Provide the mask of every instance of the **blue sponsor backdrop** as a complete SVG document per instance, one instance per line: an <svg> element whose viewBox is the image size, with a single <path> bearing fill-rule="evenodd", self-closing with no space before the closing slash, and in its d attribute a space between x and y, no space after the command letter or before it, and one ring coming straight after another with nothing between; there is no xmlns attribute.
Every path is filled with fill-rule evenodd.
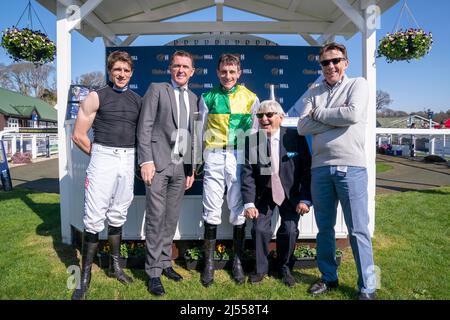
<svg viewBox="0 0 450 320"><path fill-rule="evenodd" d="M223 53L232 53L240 56L242 73L239 82L257 94L261 101L269 99L270 93L269 85L273 84L275 88L275 95L285 111L289 110L306 91L310 85L316 81L320 74L320 67L317 60L320 47L284 46L161 46L139 47L106 47L106 58L113 50L127 51L132 57L134 64L134 72L129 87L140 95L144 95L151 82L170 82L170 75L168 68L171 55L177 50L186 50L194 55L196 71L189 83L189 87L195 94L200 95L219 83L216 72L218 58ZM137 166L134 191L135 195L145 195L145 188L140 178L139 169ZM185 194L202 194L201 175L195 182L193 187Z"/></svg>
<svg viewBox="0 0 450 320"><path fill-rule="evenodd" d="M127 51L132 57L134 61L134 73L129 85L131 89L143 96L151 82L165 82L170 81L170 75L168 69L171 55L177 50L185 50L190 52L194 55L196 71L189 84L190 89L198 95L209 90L218 83L216 72L218 58L223 53L229 53L238 54L241 58L241 65L242 73L239 82L257 94L261 101L269 98L269 85L274 84L276 98L287 112L298 99L319 76L320 67L317 61L319 47L269 46L154 46L152 47L106 47L106 55L115 50Z"/></svg>

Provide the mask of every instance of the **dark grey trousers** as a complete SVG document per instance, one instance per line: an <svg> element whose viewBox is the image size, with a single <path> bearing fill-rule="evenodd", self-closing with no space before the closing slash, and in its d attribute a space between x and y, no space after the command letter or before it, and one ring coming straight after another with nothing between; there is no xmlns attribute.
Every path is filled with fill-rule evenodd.
<svg viewBox="0 0 450 320"><path fill-rule="evenodd" d="M281 223L276 235L276 244L277 258L275 266L276 271L280 272L284 268L292 269L294 262L293 254L299 233L298 228L299 216L296 212L295 207L286 199L279 208ZM256 255L256 272L262 274L269 274L269 263L268 259L269 253L269 244L272 237L271 223L273 212L277 205L272 200L271 189L267 188L264 192L261 203L257 205L259 216L253 222L252 236L255 243Z"/></svg>
<svg viewBox="0 0 450 320"><path fill-rule="evenodd" d="M181 205L185 189L185 183L186 179L183 164L174 165L172 162L167 168L160 172L155 173L151 185L146 187L146 206L145 225L146 247L146 254L145 271L149 277L160 277L163 269L171 266L172 248L173 239L176 229L180 214Z"/></svg>

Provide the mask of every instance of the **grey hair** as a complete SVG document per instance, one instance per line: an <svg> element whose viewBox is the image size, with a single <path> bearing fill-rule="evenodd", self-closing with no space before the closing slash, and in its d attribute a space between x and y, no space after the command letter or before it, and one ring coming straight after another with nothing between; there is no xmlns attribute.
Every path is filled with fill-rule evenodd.
<svg viewBox="0 0 450 320"><path fill-rule="evenodd" d="M280 115L285 116L284 110L283 109L281 105L275 100L265 100L263 101L262 101L256 112L257 113L275 112Z"/></svg>

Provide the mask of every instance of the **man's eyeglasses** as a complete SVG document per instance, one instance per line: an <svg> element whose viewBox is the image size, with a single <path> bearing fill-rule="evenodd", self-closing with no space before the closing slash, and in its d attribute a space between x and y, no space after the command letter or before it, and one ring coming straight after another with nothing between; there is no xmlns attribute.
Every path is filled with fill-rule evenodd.
<svg viewBox="0 0 450 320"><path fill-rule="evenodd" d="M324 66L328 66L332 61L333 65L335 65L339 64L341 61L346 60L346 58L340 57L341 58L336 58L325 60L320 61L321 66L326 67Z"/></svg>
<svg viewBox="0 0 450 320"><path fill-rule="evenodd" d="M272 118L276 113L277 115L277 112L267 112L265 113L257 113L256 116L258 119L262 119L264 115L268 118Z"/></svg>

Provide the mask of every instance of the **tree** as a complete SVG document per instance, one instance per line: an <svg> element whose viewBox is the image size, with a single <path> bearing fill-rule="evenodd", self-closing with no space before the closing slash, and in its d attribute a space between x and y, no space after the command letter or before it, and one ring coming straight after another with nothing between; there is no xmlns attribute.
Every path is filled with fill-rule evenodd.
<svg viewBox="0 0 450 320"><path fill-rule="evenodd" d="M103 73L99 71L96 71L92 72L86 73L76 78L75 83L76 84L82 85L90 87L101 87L105 85L106 83L105 77Z"/></svg>
<svg viewBox="0 0 450 320"><path fill-rule="evenodd" d="M44 91L39 98L52 106L56 105L57 101L57 97L56 90L44 89Z"/></svg>
<svg viewBox="0 0 450 320"><path fill-rule="evenodd" d="M51 91L55 91L55 67L47 64L36 67L33 63L16 63L5 66L6 65L0 65L0 86L6 89L18 92L24 95L40 98L46 89Z"/></svg>
<svg viewBox="0 0 450 320"><path fill-rule="evenodd" d="M390 97L389 93L386 92L381 90L377 90L376 93L376 108L377 110L381 110L382 108L386 107L392 103L393 101Z"/></svg>

